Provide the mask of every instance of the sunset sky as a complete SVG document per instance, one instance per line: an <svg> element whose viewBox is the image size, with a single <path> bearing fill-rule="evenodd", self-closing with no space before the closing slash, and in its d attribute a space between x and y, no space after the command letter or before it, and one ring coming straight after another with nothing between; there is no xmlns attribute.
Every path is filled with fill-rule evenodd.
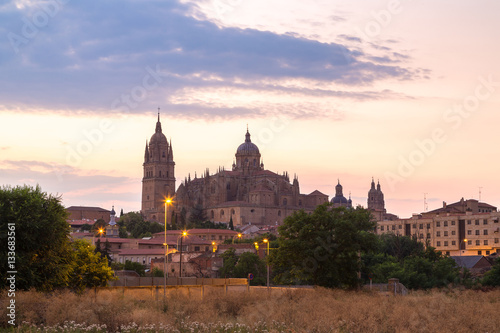
<svg viewBox="0 0 500 333"><path fill-rule="evenodd" d="M302 194L316 189L333 197L338 178L354 204L366 205L371 179L380 180L388 212L404 217L424 211L424 193L430 210L464 198L479 199L500 207L500 185L498 135L500 122L499 1L487 0L400 1L266 0L118 1L20 0L0 2L0 185L40 184L44 191L62 195L63 205L86 205L126 211L140 211L142 167L145 143L153 135L159 106L164 134L173 142L177 187L188 174L200 176L208 166L212 174L220 166L230 169L237 146L243 142L247 123L254 143L259 146L266 169L298 175Z"/></svg>

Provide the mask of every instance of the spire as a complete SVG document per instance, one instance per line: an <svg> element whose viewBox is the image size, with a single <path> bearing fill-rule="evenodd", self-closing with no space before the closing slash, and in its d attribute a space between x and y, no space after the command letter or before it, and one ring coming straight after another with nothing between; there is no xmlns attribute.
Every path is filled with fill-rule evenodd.
<svg viewBox="0 0 500 333"><path fill-rule="evenodd" d="M145 162L149 162L149 156L148 143L146 139L145 153L145 157L144 155Z"/></svg>
<svg viewBox="0 0 500 333"><path fill-rule="evenodd" d="M160 119L160 111L159 113L160 108L158 108L158 120L156 126L155 132L158 133L162 133L162 129Z"/></svg>
<svg viewBox="0 0 500 333"><path fill-rule="evenodd" d="M170 148L169 150L171 159L173 160L173 152L172 139L170 139Z"/></svg>
<svg viewBox="0 0 500 333"><path fill-rule="evenodd" d="M340 185L340 182L338 177L338 185Z"/></svg>
<svg viewBox="0 0 500 333"><path fill-rule="evenodd" d="M375 186L374 179L372 176L371 189L375 189Z"/></svg>
<svg viewBox="0 0 500 333"><path fill-rule="evenodd" d="M250 135L248 128L248 123L247 125L247 131L245 137L245 142L251 142Z"/></svg>
<svg viewBox="0 0 500 333"><path fill-rule="evenodd" d="M377 191L381 191L381 188L379 180L378 179L377 186Z"/></svg>

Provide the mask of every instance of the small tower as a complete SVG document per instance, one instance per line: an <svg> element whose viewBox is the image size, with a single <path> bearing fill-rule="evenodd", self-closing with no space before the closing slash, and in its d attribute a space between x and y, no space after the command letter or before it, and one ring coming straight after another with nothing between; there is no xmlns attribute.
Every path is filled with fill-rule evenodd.
<svg viewBox="0 0 500 333"><path fill-rule="evenodd" d="M175 163L173 159L173 151L171 141L169 143L162 131L162 125L160 121L160 114L158 111L158 119L156 125L155 132L146 144L144 161L143 166L143 173L142 202L141 211L146 220L163 221L165 197L172 197L175 193L175 178L174 174L175 168Z"/></svg>
<svg viewBox="0 0 500 333"><path fill-rule="evenodd" d="M115 220L116 218L116 213L114 209L114 206L112 206L112 209L110 213L110 221L106 227L106 236L109 238L118 238L119 236L119 227Z"/></svg>

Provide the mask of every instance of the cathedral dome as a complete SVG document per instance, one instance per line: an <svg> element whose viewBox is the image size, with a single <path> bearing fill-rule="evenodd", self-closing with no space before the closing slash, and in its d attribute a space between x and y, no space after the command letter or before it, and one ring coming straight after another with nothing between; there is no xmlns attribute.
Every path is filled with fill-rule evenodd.
<svg viewBox="0 0 500 333"><path fill-rule="evenodd" d="M347 204L348 202L348 200L343 196L336 196L331 199L331 203L335 204L336 203Z"/></svg>
<svg viewBox="0 0 500 333"><path fill-rule="evenodd" d="M158 116L158 120L156 126L155 132L151 137L149 144L151 145L157 143L167 143L167 141L166 137L162 132L161 121L160 123L159 113Z"/></svg>
<svg viewBox="0 0 500 333"><path fill-rule="evenodd" d="M250 138L250 134L247 128L247 132L245 136L245 142L240 145L237 150L236 154L260 154L258 147L253 143L252 143Z"/></svg>

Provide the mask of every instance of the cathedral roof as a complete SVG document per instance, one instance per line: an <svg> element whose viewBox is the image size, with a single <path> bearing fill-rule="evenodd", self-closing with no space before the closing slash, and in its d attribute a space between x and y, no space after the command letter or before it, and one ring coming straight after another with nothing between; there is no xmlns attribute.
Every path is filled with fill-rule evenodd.
<svg viewBox="0 0 500 333"><path fill-rule="evenodd" d="M167 141L166 136L162 133L162 129L160 119L159 112L158 114L158 120L156 124L156 127L155 132L151 137L149 144L151 145L155 143L167 143Z"/></svg>
<svg viewBox="0 0 500 333"><path fill-rule="evenodd" d="M341 203L345 204L349 201L343 196L335 196L335 197L331 199L331 203Z"/></svg>
<svg viewBox="0 0 500 333"><path fill-rule="evenodd" d="M236 154L260 154L258 147L253 143L251 142L250 135L250 134L247 128L247 132L245 136L245 142L240 145L237 150Z"/></svg>

